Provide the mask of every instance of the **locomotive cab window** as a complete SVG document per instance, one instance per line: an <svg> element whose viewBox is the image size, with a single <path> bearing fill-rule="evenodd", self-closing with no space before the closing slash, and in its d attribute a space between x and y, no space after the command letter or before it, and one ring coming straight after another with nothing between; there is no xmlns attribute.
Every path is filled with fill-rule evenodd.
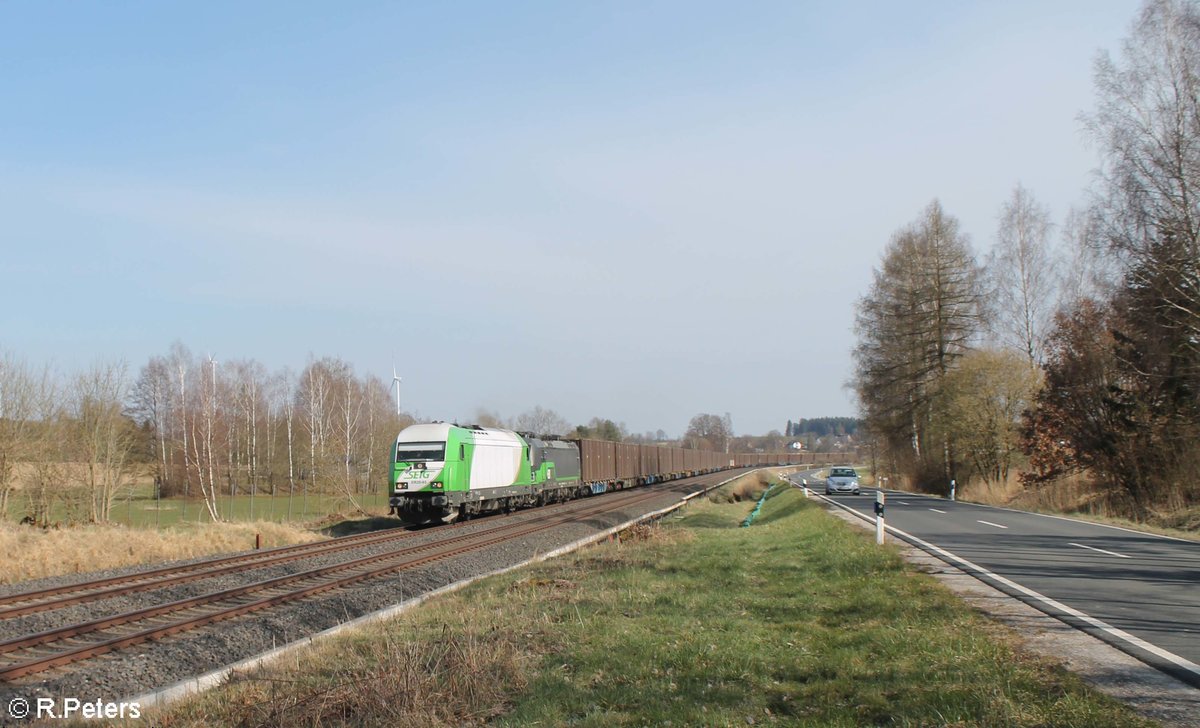
<svg viewBox="0 0 1200 728"><path fill-rule="evenodd" d="M445 460L445 443L397 443L395 462L435 461L440 462Z"/></svg>

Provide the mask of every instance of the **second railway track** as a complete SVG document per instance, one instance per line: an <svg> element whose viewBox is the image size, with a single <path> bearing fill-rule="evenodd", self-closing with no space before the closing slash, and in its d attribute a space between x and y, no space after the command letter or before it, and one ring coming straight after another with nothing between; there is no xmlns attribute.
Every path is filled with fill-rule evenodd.
<svg viewBox="0 0 1200 728"><path fill-rule="evenodd" d="M311 543L279 547L234 556L210 558L186 564L161 567L122 575L0 596L0 620L8 619L69 606L211 578L222 575L248 571L353 549L402 541L423 535L429 530L396 528ZM464 527L473 523L469 521L438 527L442 531ZM550 512L567 504L543 507L542 512Z"/></svg>
<svg viewBox="0 0 1200 728"><path fill-rule="evenodd" d="M384 552L283 576L30 634L0 642L0 680L8 682L51 669L265 609L396 572L412 569L572 523L579 523L614 510L632 507L677 489L716 484L712 475L686 481L654 486L528 511L529 517L482 524L476 521L428 530L375 533L232 557L224 557L178 567L165 567L123 577L116 577L67 587L11 595L0 600L0 617L49 609L195 580L368 546L397 546ZM404 542L417 535L433 535L431 542L406 547ZM477 527L469 533L459 533L466 526Z"/></svg>

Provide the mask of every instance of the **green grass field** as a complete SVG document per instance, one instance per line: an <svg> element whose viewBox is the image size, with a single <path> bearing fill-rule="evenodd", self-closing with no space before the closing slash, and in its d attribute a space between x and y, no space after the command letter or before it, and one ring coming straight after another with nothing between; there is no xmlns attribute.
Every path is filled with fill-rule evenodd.
<svg viewBox="0 0 1200 728"><path fill-rule="evenodd" d="M153 716L168 725L461 725L465 724L619 726L665 725L940 726L1149 726L1121 704L1093 691L1058 665L1022 652L1019 636L975 613L933 579L910 568L891 547L876 547L870 535L850 528L791 488L776 490L751 528L738 527L754 503L699 502L660 527L640 527L619 543L605 543L541 565L491 579L425 604L414 613L318 646Z"/></svg>

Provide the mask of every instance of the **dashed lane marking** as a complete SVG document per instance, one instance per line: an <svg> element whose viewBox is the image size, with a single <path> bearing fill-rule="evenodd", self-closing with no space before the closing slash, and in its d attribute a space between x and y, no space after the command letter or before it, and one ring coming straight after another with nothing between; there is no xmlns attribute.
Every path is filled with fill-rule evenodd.
<svg viewBox="0 0 1200 728"><path fill-rule="evenodd" d="M937 513L944 514L947 512L938 509L932 508L927 509L929 510Z"/></svg>
<svg viewBox="0 0 1200 728"><path fill-rule="evenodd" d="M1131 558L1130 556L1107 550L1072 542L1068 543L1070 545L1102 553L1121 558Z"/></svg>
<svg viewBox="0 0 1200 728"><path fill-rule="evenodd" d="M1008 527L1004 525L995 523L989 521L981 520L977 520L979 523L999 528L1003 529L1007 529Z"/></svg>

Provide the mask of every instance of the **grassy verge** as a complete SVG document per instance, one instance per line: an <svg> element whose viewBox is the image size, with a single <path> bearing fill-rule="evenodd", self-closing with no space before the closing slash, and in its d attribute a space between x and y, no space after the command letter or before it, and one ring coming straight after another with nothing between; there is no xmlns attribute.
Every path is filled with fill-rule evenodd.
<svg viewBox="0 0 1200 728"><path fill-rule="evenodd" d="M738 528L753 503L704 500L664 526L639 528L622 542L602 544L540 566L483 581L455 594L426 603L408 615L312 648L150 716L159 725L515 725L862 725L1135 726L1147 724L1119 704L1092 691L1059 666L1022 653L1017 635L973 613L931 578L909 568L891 548L877 549L868 536L831 517L792 488L768 499L755 526Z"/></svg>

